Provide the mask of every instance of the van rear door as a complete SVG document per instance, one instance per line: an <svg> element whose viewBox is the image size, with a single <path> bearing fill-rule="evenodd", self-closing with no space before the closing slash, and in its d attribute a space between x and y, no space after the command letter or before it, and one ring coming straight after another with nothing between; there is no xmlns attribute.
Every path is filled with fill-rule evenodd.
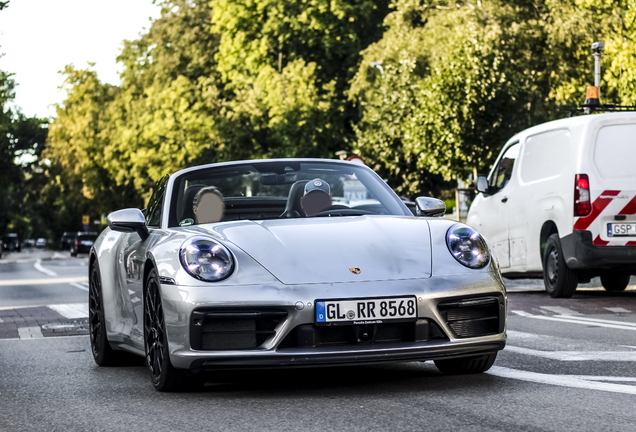
<svg viewBox="0 0 636 432"><path fill-rule="evenodd" d="M592 207L590 214L586 216L575 218L574 225L574 230L587 230L592 232L593 244L597 246L636 246L636 124L612 124L600 127L592 151L592 160L596 173L590 175L590 180L589 184Z"/></svg>

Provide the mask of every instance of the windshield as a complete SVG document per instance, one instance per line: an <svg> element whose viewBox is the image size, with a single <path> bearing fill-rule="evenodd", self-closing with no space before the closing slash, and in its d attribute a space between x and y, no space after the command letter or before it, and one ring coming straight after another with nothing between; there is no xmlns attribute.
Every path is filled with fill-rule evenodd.
<svg viewBox="0 0 636 432"><path fill-rule="evenodd" d="M263 220L267 219L372 215L412 215L388 186L368 168L356 165L329 162L267 161L203 169L183 174L175 180L170 207L169 226L185 226L203 223L238 220Z"/></svg>

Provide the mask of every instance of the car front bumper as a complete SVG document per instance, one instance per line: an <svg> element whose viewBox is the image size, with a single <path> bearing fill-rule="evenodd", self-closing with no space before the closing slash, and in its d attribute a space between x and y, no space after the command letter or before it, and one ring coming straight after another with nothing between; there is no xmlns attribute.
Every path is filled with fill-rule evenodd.
<svg viewBox="0 0 636 432"><path fill-rule="evenodd" d="M488 272L480 272L473 275L466 274L419 279L349 283L297 285L244 285L231 288L195 287L161 284L164 314L171 362L175 367L194 371L251 368L299 367L429 360L476 356L495 352L505 347L506 293L501 279ZM315 299L378 298L409 295L417 297L418 322L412 326L427 329L426 336L414 336L409 340L388 340L383 343L359 343L355 342L326 345L312 343L289 343L300 338L295 333L300 328L315 330ZM199 341L192 338L197 334L196 312L209 310L234 311L275 310L284 312L284 317L275 323L272 333L251 349L232 349L231 343L223 349L201 349ZM498 316L488 332L475 336L457 335L457 329L465 327L462 321L450 322L447 307L457 307L460 313L467 311L457 302L490 299L489 314Z"/></svg>

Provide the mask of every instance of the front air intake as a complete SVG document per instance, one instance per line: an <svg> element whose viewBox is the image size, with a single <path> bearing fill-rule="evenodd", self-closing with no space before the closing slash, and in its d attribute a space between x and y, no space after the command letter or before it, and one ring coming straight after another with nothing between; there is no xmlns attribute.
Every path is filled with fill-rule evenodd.
<svg viewBox="0 0 636 432"><path fill-rule="evenodd" d="M450 302L443 302L438 305L438 310L456 337L461 338L476 337L502 333L505 313L503 300L496 297L482 297L457 300Z"/></svg>
<svg viewBox="0 0 636 432"><path fill-rule="evenodd" d="M286 318L288 312L278 309L261 308L251 309L212 309L196 310L192 312L190 330L190 343L192 349L213 351L220 350L241 350L257 348L276 334L275 330L279 323Z"/></svg>

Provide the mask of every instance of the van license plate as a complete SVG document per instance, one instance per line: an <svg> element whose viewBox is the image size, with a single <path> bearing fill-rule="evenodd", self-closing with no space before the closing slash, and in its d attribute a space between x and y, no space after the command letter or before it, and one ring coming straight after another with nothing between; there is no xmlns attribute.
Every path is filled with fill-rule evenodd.
<svg viewBox="0 0 636 432"><path fill-rule="evenodd" d="M636 223L607 223L607 233L608 237L636 237Z"/></svg>
<svg viewBox="0 0 636 432"><path fill-rule="evenodd" d="M316 300L316 325L341 325L364 324L379 324L386 322L415 321L417 318L417 309L415 297L396 297L392 298L380 298L345 300Z"/></svg>

